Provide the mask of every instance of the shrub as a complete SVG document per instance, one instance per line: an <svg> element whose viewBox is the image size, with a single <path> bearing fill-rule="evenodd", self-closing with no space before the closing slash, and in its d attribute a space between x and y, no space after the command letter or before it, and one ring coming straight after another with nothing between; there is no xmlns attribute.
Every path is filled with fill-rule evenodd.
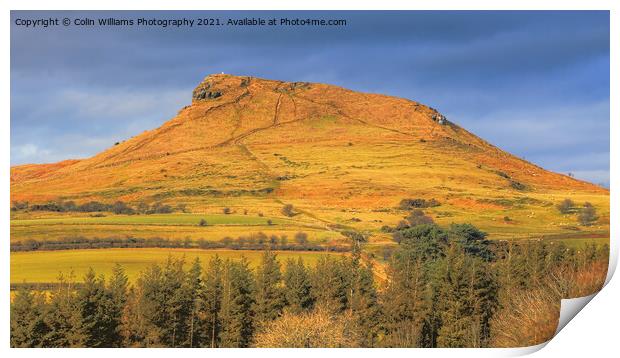
<svg viewBox="0 0 620 358"><path fill-rule="evenodd" d="M147 214L158 213L172 213L173 211L171 206L170 205L166 205L158 202L159 203L155 203L147 213Z"/></svg>
<svg viewBox="0 0 620 358"><path fill-rule="evenodd" d="M301 245L303 245L307 244L308 240L308 235L304 232L297 232L294 237L296 242Z"/></svg>
<svg viewBox="0 0 620 358"><path fill-rule="evenodd" d="M405 217L411 227L419 225L429 224L433 224L434 222L432 218L424 214L425 213L421 210L417 209L411 212L409 216Z"/></svg>
<svg viewBox="0 0 620 358"><path fill-rule="evenodd" d="M142 214L146 214L150 209L150 207L147 203L143 202L139 202L136 209L137 212Z"/></svg>
<svg viewBox="0 0 620 358"><path fill-rule="evenodd" d="M403 230L404 229L409 228L409 225L407 221L403 220L400 220L395 229L397 231Z"/></svg>
<svg viewBox="0 0 620 358"><path fill-rule="evenodd" d="M292 217L296 214L294 208L292 204L287 204L281 209L282 214L288 217Z"/></svg>
<svg viewBox="0 0 620 358"><path fill-rule="evenodd" d="M134 210L122 201L116 201L112 206L112 212L116 214L134 214Z"/></svg>
<svg viewBox="0 0 620 358"><path fill-rule="evenodd" d="M391 227L387 225L385 225L381 227L380 231L386 233L390 233L394 232L394 229Z"/></svg>
<svg viewBox="0 0 620 358"><path fill-rule="evenodd" d="M45 204L35 204L30 207L31 210L36 211L46 211L61 212L65 211L62 205L55 202L49 202Z"/></svg>
<svg viewBox="0 0 620 358"><path fill-rule="evenodd" d="M567 198L568 199L564 199L561 203L557 205L558 210L563 214L568 214L572 212L575 206L575 204L572 200Z"/></svg>
<svg viewBox="0 0 620 358"><path fill-rule="evenodd" d="M399 208L402 210L411 210L417 208L422 208L435 207L440 205L439 201L435 199L428 200L417 198L415 199L403 199L399 204Z"/></svg>
<svg viewBox="0 0 620 358"><path fill-rule="evenodd" d="M504 172L498 170L498 171L494 172L501 177L505 178L506 179L510 179L510 176Z"/></svg>
<svg viewBox="0 0 620 358"><path fill-rule="evenodd" d="M578 217L578 220L581 225L585 226L589 226L599 218L596 215L596 210L590 203L586 202Z"/></svg>
<svg viewBox="0 0 620 358"><path fill-rule="evenodd" d="M78 211L85 212L99 212L108 211L108 205L95 201L90 201L90 202L80 205L77 209Z"/></svg>
<svg viewBox="0 0 620 358"><path fill-rule="evenodd" d="M319 307L310 312L298 314L294 314L290 312L286 312L279 318L274 321L266 323L264 329L257 334L255 342L256 347L285 348L330 348L351 347L355 346L355 336L352 329L353 325L346 316L333 314L329 310L322 307Z"/></svg>
<svg viewBox="0 0 620 358"><path fill-rule="evenodd" d="M199 226L206 226L208 225L207 221L203 218L202 218L199 223Z"/></svg>
<svg viewBox="0 0 620 358"><path fill-rule="evenodd" d="M527 188L526 185L523 184L517 181L513 180L510 181L510 186L514 189L521 191L526 189Z"/></svg>
<svg viewBox="0 0 620 358"><path fill-rule="evenodd" d="M29 203L26 201L22 202L17 201L13 202L13 206L11 208L12 211L15 211L28 209Z"/></svg>

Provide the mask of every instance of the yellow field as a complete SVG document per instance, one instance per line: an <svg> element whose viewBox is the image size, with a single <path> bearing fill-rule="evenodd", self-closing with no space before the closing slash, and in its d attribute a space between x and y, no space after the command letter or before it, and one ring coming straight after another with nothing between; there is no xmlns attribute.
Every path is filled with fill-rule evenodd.
<svg viewBox="0 0 620 358"><path fill-rule="evenodd" d="M51 283L56 282L61 271L66 278L73 271L76 280L80 281L83 276L91 267L98 273L110 275L115 264L119 263L124 267L130 280L134 280L141 270L152 264L165 262L169 256L176 257L185 257L188 264L198 257L204 265L214 256L218 255L223 259L239 259L243 256L249 260L250 265L254 266L259 262L262 252L256 251L210 250L184 249L101 249L99 250L76 250L37 252L15 252L11 254L11 283L16 284L24 282L33 283ZM281 263L290 258L301 257L306 264L313 265L319 257L328 253L320 253L281 251L276 253Z"/></svg>

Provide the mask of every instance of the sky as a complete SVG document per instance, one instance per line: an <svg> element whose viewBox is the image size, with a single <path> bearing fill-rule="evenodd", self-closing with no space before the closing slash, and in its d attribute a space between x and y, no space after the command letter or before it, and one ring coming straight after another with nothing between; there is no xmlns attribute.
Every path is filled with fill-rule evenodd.
<svg viewBox="0 0 620 358"><path fill-rule="evenodd" d="M148 12L36 12L12 11L11 20L11 165L54 162L70 158L88 158L120 141L161 125L191 101L191 91L208 74L220 72L289 81L303 81L333 84L359 91L386 94L415 100L437 109L453 122L507 151L550 170L573 174L578 178L609 187L610 105L609 13L605 11L522 11L302 12L265 11L257 12ZM290 26L142 27L57 26L28 28L16 25L16 20L49 18L93 18L156 19L241 18L285 18L347 19L347 26Z"/></svg>

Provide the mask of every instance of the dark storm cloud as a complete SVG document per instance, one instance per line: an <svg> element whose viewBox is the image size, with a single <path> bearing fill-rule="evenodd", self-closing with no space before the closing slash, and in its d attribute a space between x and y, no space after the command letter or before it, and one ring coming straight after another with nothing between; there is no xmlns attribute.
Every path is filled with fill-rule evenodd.
<svg viewBox="0 0 620 358"><path fill-rule="evenodd" d="M438 108L452 120L497 145L552 170L574 173L584 179L608 184L609 178L609 14L605 12L513 12L468 11L371 12L12 12L11 18L64 17L118 18L285 17L347 19L349 26L334 28L291 27L287 28L252 27L186 28L76 28L26 29L11 25L11 164L54 161L70 157L87 157L120 140L157 126L173 116L180 107L189 103L191 90L206 74L219 72L295 81L326 82L362 91L383 93L414 99Z"/></svg>

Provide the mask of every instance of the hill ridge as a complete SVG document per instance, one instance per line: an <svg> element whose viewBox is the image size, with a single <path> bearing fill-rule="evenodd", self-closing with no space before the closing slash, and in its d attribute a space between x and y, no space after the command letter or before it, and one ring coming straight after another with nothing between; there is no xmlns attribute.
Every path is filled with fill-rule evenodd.
<svg viewBox="0 0 620 358"><path fill-rule="evenodd" d="M210 157L222 151L237 157L244 151L251 152L247 145L258 147L296 145L310 146L357 142L379 147L392 143L412 146L431 154L439 161L452 160L456 157L492 172L499 172L512 182L519 182L533 190L539 187L556 188L571 187L577 190L605 192L603 188L559 174L549 172L534 164L508 153L450 121L435 109L412 100L378 94L357 92L341 87L318 83L277 81L248 76L216 74L205 77L192 92L192 103L181 109L176 116L154 129L145 131L89 158L65 161L51 164L15 166L11 168L11 195L13 200L31 198L75 197L76 191L52 190L44 195L21 193L27 188L52 182L62 187L66 185L61 182L81 174L97 178L89 183L94 187L80 192L88 197L88 192L119 187L112 181L113 173L104 172L116 168L143 167L143 187L153 172L148 166L153 163L163 174L173 163L172 158L185 159L189 155ZM186 171L199 170L200 162L188 163L179 173L181 181ZM226 152L243 143L246 149L234 153ZM45 186L36 188L40 193L45 192ZM124 182L136 181L134 177Z"/></svg>

